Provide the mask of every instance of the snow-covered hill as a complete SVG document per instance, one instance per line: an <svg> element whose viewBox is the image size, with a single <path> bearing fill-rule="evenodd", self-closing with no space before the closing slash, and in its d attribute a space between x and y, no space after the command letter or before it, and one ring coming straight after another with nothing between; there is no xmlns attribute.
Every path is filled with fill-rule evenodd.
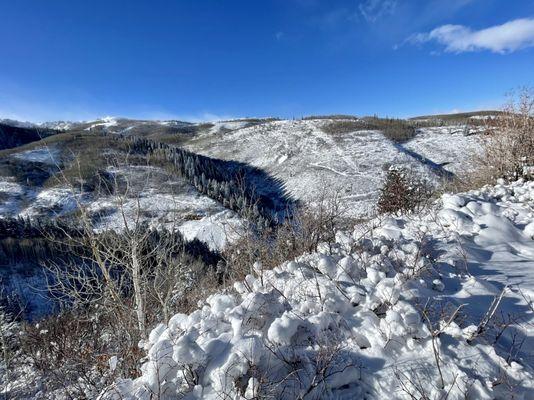
<svg viewBox="0 0 534 400"><path fill-rule="evenodd" d="M10 150L3 159L7 173L0 177L0 216L34 216L42 214L59 215L74 211L76 206L72 191L57 185L44 188L29 181L26 176L53 175L54 164L63 158L71 156L71 148L77 137L85 138L103 131L111 135L133 135L146 136L167 142L176 143L194 152L230 161L242 162L259 168L283 183L293 197L311 204L324 194L339 193L348 216L367 217L373 214L385 173L390 165L403 166L413 170L436 185L444 178L470 170L471 156L480 150L477 135L466 136L464 126L453 126L419 129L415 137L404 144L393 142L378 131L361 130L342 134L327 134L322 129L325 125L339 120L324 119L306 120L247 120L225 121L206 124L189 124L178 121L139 121L108 117L95 121L71 124L72 132L47 147L39 143ZM208 219L186 221L184 231L188 237L215 238L210 245L225 243L223 224L226 218L235 219L235 215L209 199L203 199L190 187L174 199L169 197L169 186L160 182L142 193L146 199L147 211L153 213L157 220L166 219L165 214L173 210L184 215L194 214ZM272 188L266 187L264 180L257 182L258 189L270 197ZM109 206L109 199L100 199L97 203ZM171 202L178 202L186 207L172 207ZM23 170L22 178L13 175L18 170ZM112 218L108 217L109 226L113 226ZM103 148L104 153L112 150Z"/></svg>
<svg viewBox="0 0 534 400"><path fill-rule="evenodd" d="M255 272L226 292L209 296L198 310L189 315L179 314L154 329L144 346L148 354L139 379L119 381L101 395L106 399L218 399L222 398L243 399L272 398L281 399L395 399L399 398L452 399L529 399L534 391L534 307L534 183L519 181L456 195L444 195L433 207L422 214L374 220L349 232L338 232L335 246L325 246L318 253L306 254L271 271L263 271L260 265L254 265Z"/></svg>
<svg viewBox="0 0 534 400"><path fill-rule="evenodd" d="M477 136L466 136L462 127L422 128L414 138L406 143L394 143L378 131L356 131L338 135L327 134L320 128L333 121L326 119L314 120L275 121L221 132L215 130L197 135L183 145L189 150L221 159L244 162L264 170L273 176L282 180L291 194L304 202L312 202L324 192L339 192L348 212L354 216L367 216L373 212L386 171L390 165L402 166L413 170L435 184L445 175L460 174L470 169L471 157L480 149Z"/></svg>

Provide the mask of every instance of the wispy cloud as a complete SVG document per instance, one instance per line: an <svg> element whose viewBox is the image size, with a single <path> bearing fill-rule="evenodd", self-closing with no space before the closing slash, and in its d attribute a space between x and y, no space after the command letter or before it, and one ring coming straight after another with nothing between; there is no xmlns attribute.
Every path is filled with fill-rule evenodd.
<svg viewBox="0 0 534 400"><path fill-rule="evenodd" d="M362 16L369 22L374 22L383 17L388 15L392 15L397 5L397 0L367 0L359 5L359 10Z"/></svg>
<svg viewBox="0 0 534 400"><path fill-rule="evenodd" d="M510 21L503 24L479 30L474 30L468 27L461 25L445 25L438 27L427 33L418 33L411 36L406 41L412 44L421 44L429 42L434 42L438 43L444 47L446 52L458 53L480 51L484 50L502 54L509 53L525 48L534 46L534 18L524 18Z"/></svg>

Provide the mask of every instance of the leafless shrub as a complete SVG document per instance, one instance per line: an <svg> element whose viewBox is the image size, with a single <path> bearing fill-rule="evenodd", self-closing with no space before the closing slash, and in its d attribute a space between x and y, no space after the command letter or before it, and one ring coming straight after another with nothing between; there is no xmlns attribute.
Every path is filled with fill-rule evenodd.
<svg viewBox="0 0 534 400"><path fill-rule="evenodd" d="M20 353L18 349L19 345L19 338L18 334L20 327L18 323L14 320L13 316L6 311L2 305L0 305L0 376L0 393L3 392L2 388L10 382L12 372L15 363L20 356Z"/></svg>
<svg viewBox="0 0 534 400"><path fill-rule="evenodd" d="M169 222L173 226L165 230L153 230L146 225L139 195L143 188L134 187L128 179L119 179L115 173L107 180L97 179L93 194L106 196L116 207L121 221L118 231L101 231L97 229L95 211L82 201L84 192L83 178L72 179L60 170L58 180L72 191L77 207L77 230L61 229L63 234L58 237L43 231L44 237L51 243L59 243L62 249L68 249L71 256L68 260L49 262L47 266L48 292L64 308L60 314L46 318L37 325L27 324L24 330L21 350L25 360L39 373L51 391L60 388L71 398L93 397L110 382L111 377L136 377L139 373L139 361L143 355L138 345L157 322L166 321L176 312L189 310L195 298L201 295L208 284L214 286L210 276L216 277L215 271L186 251L184 241L175 233L173 221ZM116 367L110 368L109 359L116 356Z"/></svg>
<svg viewBox="0 0 534 400"><path fill-rule="evenodd" d="M135 326L130 325L119 328L116 321L125 322L129 320L116 314L104 313L97 309L91 310L71 310L43 319L38 324L26 323L21 336L21 351L24 356L23 363L31 366L39 373L49 393L61 387L70 398L83 398L98 394L102 387L109 384L118 376L138 376L137 364L142 355L137 343L140 337L136 332ZM109 361L114 355L120 361L117 366L111 367Z"/></svg>
<svg viewBox="0 0 534 400"><path fill-rule="evenodd" d="M522 177L531 179L534 175L534 89L523 88L517 93L511 93L509 102L505 105L502 113L498 114L495 118L488 121L486 133L482 138L483 152L482 156L477 159L479 168L475 178L483 182L491 182L498 178L503 178L512 180Z"/></svg>
<svg viewBox="0 0 534 400"><path fill-rule="evenodd" d="M226 262L226 271L230 281L240 280L246 275L252 272L251 267L256 263L263 269L272 269L287 260L291 260L299 255L316 251L320 243L333 244L335 241L335 234L345 220L339 196L337 194L329 195L324 191L313 206L305 206L293 211L290 217L278 225L264 229L245 229L234 243L229 244L222 254Z"/></svg>

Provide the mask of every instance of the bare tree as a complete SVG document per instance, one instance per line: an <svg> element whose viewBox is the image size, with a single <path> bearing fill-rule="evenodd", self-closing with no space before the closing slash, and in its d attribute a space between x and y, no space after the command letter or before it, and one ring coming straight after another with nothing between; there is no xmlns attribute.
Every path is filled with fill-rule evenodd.
<svg viewBox="0 0 534 400"><path fill-rule="evenodd" d="M508 103L503 107L503 112L492 119L488 120L487 128L482 143L484 152L479 160L482 175L490 179L500 178L513 179L534 175L532 170L534 166L534 88L522 88L517 92L511 94Z"/></svg>

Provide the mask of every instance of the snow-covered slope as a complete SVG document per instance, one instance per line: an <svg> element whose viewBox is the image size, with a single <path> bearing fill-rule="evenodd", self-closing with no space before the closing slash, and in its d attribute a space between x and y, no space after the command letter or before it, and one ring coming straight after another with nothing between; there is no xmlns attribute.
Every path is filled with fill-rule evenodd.
<svg viewBox="0 0 534 400"><path fill-rule="evenodd" d="M210 296L198 310L189 315L180 314L154 329L145 345L148 355L138 379L121 381L101 395L107 399L222 399L250 399L265 398L288 399L386 399L409 398L442 399L529 399L534 393L533 325L534 316L534 184L520 181L458 195L445 195L425 214L375 220L348 233L339 232L332 250L326 245L317 253L304 255L273 270L263 272L259 265L254 266L255 273L229 291ZM487 324L484 317L502 293L498 308Z"/></svg>
<svg viewBox="0 0 534 400"><path fill-rule="evenodd" d="M448 171L461 176L471 169L472 158L482 150L479 138L473 134L476 130L469 130L470 136L465 135L465 126L444 126L446 127L423 128L419 130L418 134L404 145L404 147L442 166Z"/></svg>
<svg viewBox="0 0 534 400"><path fill-rule="evenodd" d="M436 185L445 176L460 175L470 169L472 156L481 150L476 135L465 135L465 126L450 126L419 129L417 135L406 143L394 143L378 131L357 131L340 134L327 134L322 129L325 125L344 121L327 119L305 120L288 120L251 122L247 120L224 121L207 124L191 124L175 121L140 121L106 117L96 121L72 124L72 128L79 136L90 135L93 131L131 135L145 136L178 144L194 152L230 161L243 162L262 169L272 177L281 180L292 196L307 203L312 203L326 193L337 192L344 203L346 211L353 216L365 217L372 215L385 174L390 165L402 166L413 170ZM53 158L44 147L30 150L13 151L13 157L30 161L48 162L44 158ZM269 194L269 188L261 187L266 182L258 182L259 190Z"/></svg>
<svg viewBox="0 0 534 400"><path fill-rule="evenodd" d="M353 215L361 216L370 214L374 209L385 173L390 165L404 166L415 171L435 183L445 174L458 173L467 168L472 154L479 149L476 137L453 132L448 127L421 129L416 137L407 143L396 144L377 131L358 131L335 135L324 133L321 127L333 121L327 119L313 120L275 121L254 126L234 129L228 132L219 133L212 131L195 137L184 145L192 151L218 158L244 162L263 169L273 176L282 180L291 194L302 201L312 202L326 190L340 193L348 211ZM451 170L447 165L442 169L441 163L451 163Z"/></svg>
<svg viewBox="0 0 534 400"><path fill-rule="evenodd" d="M74 212L82 205L86 207L95 220L95 230L111 229L120 230L124 228L123 215L131 222L137 218L137 214L141 212L141 219L149 222L151 226L165 226L179 229L187 240L199 239L213 249L221 249L239 230L242 220L236 213L223 207L220 203L200 193L182 178L170 175L161 168L141 166L108 167L107 171L119 180L123 179L129 181L131 193L126 196L98 194L87 192L82 193L76 188L65 186L60 177L57 185L50 187L34 186L15 181L14 177L0 177L0 218L15 217L51 217L64 216ZM29 163L37 163L37 169L53 164L58 152L52 148L37 148L37 149L16 153L11 157Z"/></svg>

